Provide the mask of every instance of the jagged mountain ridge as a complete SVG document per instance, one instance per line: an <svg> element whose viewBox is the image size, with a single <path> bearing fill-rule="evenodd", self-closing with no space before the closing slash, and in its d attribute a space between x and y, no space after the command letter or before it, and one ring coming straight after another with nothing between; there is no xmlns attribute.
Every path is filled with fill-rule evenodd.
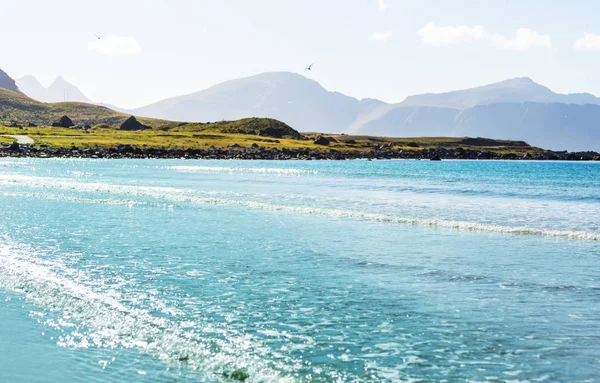
<svg viewBox="0 0 600 383"><path fill-rule="evenodd" d="M92 101L87 97L74 85L66 80L61 76L57 77L47 89L33 76L28 75L16 80L17 84L24 94L36 100L49 103L66 101L77 102L92 103Z"/></svg>

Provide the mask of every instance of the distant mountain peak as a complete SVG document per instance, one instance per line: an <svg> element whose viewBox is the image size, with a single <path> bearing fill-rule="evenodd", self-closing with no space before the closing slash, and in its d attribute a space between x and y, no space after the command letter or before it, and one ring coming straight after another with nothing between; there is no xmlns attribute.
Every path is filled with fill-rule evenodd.
<svg viewBox="0 0 600 383"><path fill-rule="evenodd" d="M501 86L508 87L541 87L546 89L548 88L536 82L529 77L518 77L514 78L487 85L478 88L489 87L503 87Z"/></svg>
<svg viewBox="0 0 600 383"><path fill-rule="evenodd" d="M38 79L35 76L31 75L26 75L22 77L16 80L16 81L20 81L25 80L39 83Z"/></svg>
<svg viewBox="0 0 600 383"><path fill-rule="evenodd" d="M326 90L318 82L299 73L280 71L282 72L267 72L223 82L197 92L165 100L133 110L132 114L149 117L156 115L166 116L170 119L185 121L215 121L225 119L237 119L243 117L257 117L268 116L284 122L298 130L328 132L341 131L355 119L361 106L357 99L339 93Z"/></svg>
<svg viewBox="0 0 600 383"><path fill-rule="evenodd" d="M519 77L473 88L442 93L417 95L408 97L402 104L409 106L425 106L448 107L463 109L479 105L487 105L497 103L519 103L528 102L551 103L569 103L578 104L593 103L600 104L600 100L592 96L582 96L574 97L558 94L528 77Z"/></svg>
<svg viewBox="0 0 600 383"><path fill-rule="evenodd" d="M73 86L70 82L66 81L62 76L57 76L50 86L47 88L50 89L56 87L63 87Z"/></svg>
<svg viewBox="0 0 600 383"><path fill-rule="evenodd" d="M35 76L27 75L17 80L17 83L24 93L30 97L39 101L46 102L62 102L66 100L77 102L92 103L92 101L88 98L75 86L61 76L57 76L48 88L43 87Z"/></svg>
<svg viewBox="0 0 600 383"><path fill-rule="evenodd" d="M518 77L510 79L509 79L502 82L508 83L527 84L538 84L529 77Z"/></svg>
<svg viewBox="0 0 600 383"><path fill-rule="evenodd" d="M259 82L265 80L274 81L278 83L288 84L297 83L302 83L315 85L322 88L320 84L316 81L305 76L299 73L283 71L277 71L273 72L265 72L254 75L228 81L226 83L232 82L245 81L255 81ZM215 86L221 85L220 83Z"/></svg>

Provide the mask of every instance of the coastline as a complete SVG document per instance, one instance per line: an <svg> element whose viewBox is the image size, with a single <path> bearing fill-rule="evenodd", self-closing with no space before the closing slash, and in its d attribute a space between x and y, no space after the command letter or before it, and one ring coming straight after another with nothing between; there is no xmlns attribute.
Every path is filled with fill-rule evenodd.
<svg viewBox="0 0 600 383"><path fill-rule="evenodd" d="M377 160L400 159L425 160L508 160L563 161L600 161L600 154L596 152L584 152L548 151L522 154L512 153L501 153L485 150L432 148L419 150L396 150L392 149L360 151L328 149L324 150L301 148L282 148L248 147L237 146L225 148L191 149L174 149L140 148L128 145L121 145L114 147L89 148L69 147L38 147L14 143L6 147L0 147L0 157L64 158L149 159L209 159L222 160L226 159L249 160L343 160L366 159Z"/></svg>

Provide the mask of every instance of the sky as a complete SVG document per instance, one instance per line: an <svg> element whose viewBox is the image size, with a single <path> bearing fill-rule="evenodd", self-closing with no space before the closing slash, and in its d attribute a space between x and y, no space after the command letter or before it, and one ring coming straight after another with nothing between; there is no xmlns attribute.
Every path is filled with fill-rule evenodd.
<svg viewBox="0 0 600 383"><path fill-rule="evenodd" d="M270 71L286 71L300 73L317 81L327 89L358 98L376 98L389 102L400 102L408 95L468 88L516 77L529 77L559 93L587 92L600 95L600 3L596 0L205 0L21 0L3 2L0 29L0 67L14 78L34 74L46 87L59 75L77 86L92 100L130 109L163 99L200 90L223 81ZM314 62L313 71L303 69Z"/></svg>

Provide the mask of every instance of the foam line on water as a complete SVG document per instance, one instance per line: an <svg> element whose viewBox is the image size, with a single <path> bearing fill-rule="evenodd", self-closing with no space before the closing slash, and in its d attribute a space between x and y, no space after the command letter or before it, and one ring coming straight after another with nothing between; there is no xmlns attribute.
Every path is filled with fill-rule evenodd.
<svg viewBox="0 0 600 383"><path fill-rule="evenodd" d="M233 167L211 166L171 166L166 168L179 172L190 173L202 173L213 172L226 173L241 172L252 173L275 174L290 175L313 174L318 174L319 172L315 170L294 169L292 168L288 169L284 168L264 168L242 167Z"/></svg>
<svg viewBox="0 0 600 383"><path fill-rule="evenodd" d="M37 188L45 188L114 194L121 194L187 203L223 206L238 206L262 210L326 216L338 218L348 218L437 228L452 229L464 231L497 233L502 234L539 236L592 241L600 241L600 232L590 232L539 228L524 226L507 226L484 223L432 218L427 219L397 216L363 211L305 206L281 205L244 199L225 198L221 196L245 196L240 193L233 193L179 189L171 187L137 186L99 183L77 182L67 178L53 178L12 175L0 180L0 185L18 185Z"/></svg>
<svg viewBox="0 0 600 383"><path fill-rule="evenodd" d="M147 205L170 207L171 205L156 203L158 204L150 204L145 202L130 200L95 198L75 197L49 193L21 192L0 192L0 196L9 197L37 198L41 199L63 201L79 203L92 203L112 205L124 205L128 206Z"/></svg>
<svg viewBox="0 0 600 383"><path fill-rule="evenodd" d="M32 249L23 249L22 245L12 245L3 240L4 244L0 245L0 287L9 290L25 294L27 299L43 307L49 307L81 323L94 332L90 337L97 346L135 348L161 359L168 363L177 364L181 357L186 357L186 365L192 370L199 370L215 379L220 379L223 372L232 371L239 368L245 368L250 375L249 382L291 382L295 381L290 375L291 366L297 365L298 361L288 360L270 360L265 357L270 351L258 339L242 334L229 333L226 339L208 338L203 334L183 329L175 322L167 318L154 317L142 309L134 308L121 303L119 295L114 290L111 295L97 291L72 275L79 275L76 271L65 269L56 263L40 260L30 253ZM74 346L68 343L64 346Z"/></svg>

